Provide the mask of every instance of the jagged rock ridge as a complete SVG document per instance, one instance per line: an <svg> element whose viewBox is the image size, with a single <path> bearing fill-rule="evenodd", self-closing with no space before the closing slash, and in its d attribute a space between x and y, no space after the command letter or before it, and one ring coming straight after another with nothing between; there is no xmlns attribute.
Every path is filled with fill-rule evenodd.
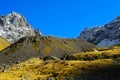
<svg viewBox="0 0 120 80"><path fill-rule="evenodd" d="M120 16L117 17L113 20L107 24L103 25L105 26L101 26L90 28L86 28L82 31L78 37L79 38L86 41L96 44L98 46L104 47L107 46L111 46L117 44L119 44L120 42Z"/></svg>
<svg viewBox="0 0 120 80"><path fill-rule="evenodd" d="M13 43L20 39L21 38L27 36L35 36L36 35L35 30L30 26L32 25L28 24L26 20L23 16L23 15L20 14L15 12L12 12L12 13L5 16L0 16L0 36L6 39L10 42Z"/></svg>

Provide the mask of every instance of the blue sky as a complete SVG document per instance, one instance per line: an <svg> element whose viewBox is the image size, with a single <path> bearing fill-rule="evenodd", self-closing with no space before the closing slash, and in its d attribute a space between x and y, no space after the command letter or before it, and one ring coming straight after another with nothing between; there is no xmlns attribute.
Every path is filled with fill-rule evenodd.
<svg viewBox="0 0 120 80"><path fill-rule="evenodd" d="M120 14L120 0L0 0L0 13L1 15L5 15L12 12L13 11L15 11L22 14L26 17L28 22L34 27L32 28L38 29L45 35L50 35L60 37L70 38L74 38L78 36L81 31L82 30L86 27L91 27L99 25L103 25L103 24L107 23L117 16L119 16Z"/></svg>

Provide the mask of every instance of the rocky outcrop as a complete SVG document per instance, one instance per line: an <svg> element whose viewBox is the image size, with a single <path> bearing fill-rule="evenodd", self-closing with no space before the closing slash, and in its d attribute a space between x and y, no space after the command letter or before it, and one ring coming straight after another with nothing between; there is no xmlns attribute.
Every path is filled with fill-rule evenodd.
<svg viewBox="0 0 120 80"><path fill-rule="evenodd" d="M15 42L21 38L27 36L35 36L36 35L36 31L34 31L34 29L30 26L32 25L28 24L26 20L23 16L23 15L20 14L15 12L12 12L12 13L5 16L0 16L0 37L2 37L8 40L9 42L14 43Z"/></svg>
<svg viewBox="0 0 120 80"><path fill-rule="evenodd" d="M103 25L105 26L101 26L90 28L86 28L82 31L78 37L79 38L86 41L90 42L97 45L98 46L104 47L107 46L111 46L117 44L119 44L120 42L120 16L119 16L107 24Z"/></svg>

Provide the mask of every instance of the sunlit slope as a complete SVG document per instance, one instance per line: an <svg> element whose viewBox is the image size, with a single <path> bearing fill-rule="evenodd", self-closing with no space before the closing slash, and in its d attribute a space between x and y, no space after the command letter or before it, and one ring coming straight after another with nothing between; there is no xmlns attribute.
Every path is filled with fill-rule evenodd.
<svg viewBox="0 0 120 80"><path fill-rule="evenodd" d="M91 61L92 60L105 59L110 59L108 58L112 59L116 58L120 58L120 45L116 45L116 46L107 47L103 48L99 48L93 49L93 51L86 52L82 53L78 53L74 54L73 55L71 59L76 60L87 60Z"/></svg>
<svg viewBox="0 0 120 80"><path fill-rule="evenodd" d="M0 51L4 49L10 45L10 43L3 38L0 37Z"/></svg>
<svg viewBox="0 0 120 80"><path fill-rule="evenodd" d="M19 64L15 65L11 68L2 73L0 73L0 80L22 80L20 79L27 80L47 80L45 79L50 78L54 80L65 80L65 78L67 78L75 80L75 79L78 80L82 79L91 80L119 80L120 78L120 59L103 59L91 61L78 61L74 60L70 61L41 61L40 59L36 58L35 59L31 59L25 62L23 62Z"/></svg>
<svg viewBox="0 0 120 80"><path fill-rule="evenodd" d="M86 52L84 53L82 52L81 54L79 53L73 55L73 57L71 57L71 60L51 60L43 61L38 58L32 58L26 61L22 62L18 64L15 64L9 68L4 70L3 73L0 73L0 80L22 80L20 79L27 80L45 80L48 78L52 79L53 80L64 80L68 78L74 80L120 80L120 46L112 46L114 47L102 48L96 48L95 51Z"/></svg>

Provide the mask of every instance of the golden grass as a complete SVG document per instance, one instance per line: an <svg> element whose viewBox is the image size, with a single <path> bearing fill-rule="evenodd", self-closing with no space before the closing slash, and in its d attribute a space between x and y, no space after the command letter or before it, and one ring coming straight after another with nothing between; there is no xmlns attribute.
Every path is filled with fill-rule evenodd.
<svg viewBox="0 0 120 80"><path fill-rule="evenodd" d="M48 61L41 61L41 60L37 58L32 58L34 59L31 59L27 61L21 63L13 66L11 69L3 73L0 73L0 80L32 80L39 79L43 80L47 78L48 77L52 78L54 80L56 78L57 80L61 79L59 80L64 80L65 77L68 77L72 79L81 74L83 74L83 72L89 70L87 71L92 70L98 70L96 69L100 68L113 64L113 59L105 59L90 61L83 61L77 60L61 61L56 61L58 62L50 60ZM120 61L119 63L116 65L120 65Z"/></svg>
<svg viewBox="0 0 120 80"><path fill-rule="evenodd" d="M40 49L37 42L34 42L32 45L33 49L34 47L35 52L38 52Z"/></svg>
<svg viewBox="0 0 120 80"><path fill-rule="evenodd" d="M10 45L10 43L4 39L0 37L0 51L4 49Z"/></svg>
<svg viewBox="0 0 120 80"><path fill-rule="evenodd" d="M87 55L87 57L93 58L96 54L98 57L98 59L94 59L90 61L88 60L65 60L57 61L53 60L43 61L38 58L33 58L19 64L16 64L14 65L9 69L2 73L0 73L0 80L46 80L48 77L52 79L53 80L63 80L67 77L71 78L71 80L73 80L78 76L83 75L83 74L88 77L94 75L102 75L102 74L109 77L113 80L115 80L111 78L115 76L113 75L116 75L116 73L119 75L120 61L120 57L116 58L117 57L110 57L113 55L120 54L120 46L115 46L106 50L104 49L97 52L87 52L83 54L78 53L73 55L77 57L79 56L83 58ZM104 55L108 55L109 57L104 59L103 56L103 52L104 54ZM100 57L102 58L99 58Z"/></svg>
<svg viewBox="0 0 120 80"><path fill-rule="evenodd" d="M107 59L112 58L116 58L120 57L120 46L114 46L112 47L103 49L105 48L102 48L96 49L97 51L98 52L94 51L96 52L92 51L83 53L79 53L73 54L73 59L78 60L92 60L101 59L105 59L109 58Z"/></svg>
<svg viewBox="0 0 120 80"><path fill-rule="evenodd" d="M44 54L49 54L51 52L52 48L50 46L46 46L43 51Z"/></svg>

